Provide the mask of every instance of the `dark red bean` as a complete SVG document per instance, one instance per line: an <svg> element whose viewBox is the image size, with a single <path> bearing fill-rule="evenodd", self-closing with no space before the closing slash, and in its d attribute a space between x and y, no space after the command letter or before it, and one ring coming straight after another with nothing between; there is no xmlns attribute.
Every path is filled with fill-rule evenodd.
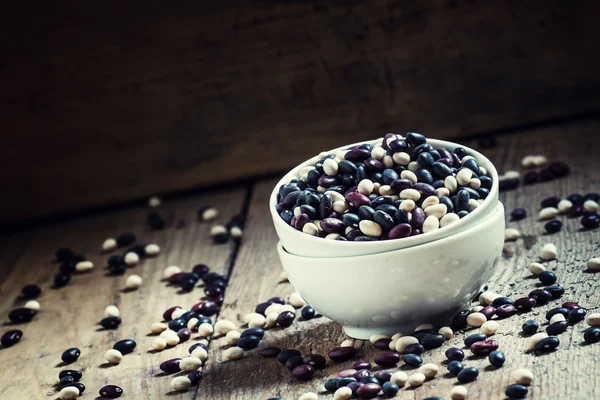
<svg viewBox="0 0 600 400"><path fill-rule="evenodd" d="M566 302L562 304L562 307L571 310L576 308L580 308L579 304L574 302Z"/></svg>
<svg viewBox="0 0 600 400"><path fill-rule="evenodd" d="M21 339L24 333L20 330L9 330L4 333L0 339L0 342L3 346L8 347L12 346L18 343Z"/></svg>
<svg viewBox="0 0 600 400"><path fill-rule="evenodd" d="M412 183L410 180L406 179L396 179L390 184L390 188L395 192L398 193L405 189L411 188L412 187Z"/></svg>
<svg viewBox="0 0 600 400"><path fill-rule="evenodd" d="M391 373L387 371L379 371L375 372L374 376L380 383L384 383L390 381L390 380L392 373Z"/></svg>
<svg viewBox="0 0 600 400"><path fill-rule="evenodd" d="M196 311L200 314L206 316L210 316L214 315L218 312L220 308L218 304L212 301L206 301L201 303L197 310L192 311Z"/></svg>
<svg viewBox="0 0 600 400"><path fill-rule="evenodd" d="M412 232L412 228L410 224L406 223L401 223L395 226L389 231L388 236L389 239L393 239L402 238L410 236Z"/></svg>
<svg viewBox="0 0 600 400"><path fill-rule="evenodd" d="M345 160L356 162L359 161L363 161L369 158L371 154L370 150L355 148L347 152L344 156Z"/></svg>
<svg viewBox="0 0 600 400"><path fill-rule="evenodd" d="M377 349L384 350L389 349L389 344L391 341L392 340L387 338L383 338L378 340L373 344Z"/></svg>
<svg viewBox="0 0 600 400"><path fill-rule="evenodd" d="M336 377L339 378L353 378L354 374L358 371L357 370L352 368L353 369L344 370L336 374Z"/></svg>
<svg viewBox="0 0 600 400"><path fill-rule="evenodd" d="M176 358L165 361L159 365L159 368L164 372L168 374L172 374L180 371L181 370L179 366L180 362L181 362L181 358Z"/></svg>
<svg viewBox="0 0 600 400"><path fill-rule="evenodd" d="M517 313L517 310L514 305L510 304L506 304L499 306L496 310L496 315L500 318L507 318Z"/></svg>
<svg viewBox="0 0 600 400"><path fill-rule="evenodd" d="M497 350L500 344L494 339L487 339L487 340L476 342L471 345L470 349L473 354L488 354L493 351Z"/></svg>
<svg viewBox="0 0 600 400"><path fill-rule="evenodd" d="M178 306L174 306L166 310L163 314L163 319L166 321L171 321L172 319L172 314L176 309L180 309L182 307Z"/></svg>
<svg viewBox="0 0 600 400"><path fill-rule="evenodd" d="M269 347L261 350L260 355L266 358L275 358L281 351L282 350L278 347Z"/></svg>
<svg viewBox="0 0 600 400"><path fill-rule="evenodd" d="M342 362L347 361L354 357L356 353L356 349L353 347L339 347L331 350L328 355L331 360L338 362Z"/></svg>
<svg viewBox="0 0 600 400"><path fill-rule="evenodd" d="M578 217L583 215L584 211L584 209L582 205L574 205L567 210L567 215L569 218L573 218Z"/></svg>
<svg viewBox="0 0 600 400"><path fill-rule="evenodd" d="M550 163L548 168L552 173L555 177L563 177L569 174L570 170L570 167L565 163L561 161L555 161Z"/></svg>
<svg viewBox="0 0 600 400"><path fill-rule="evenodd" d="M384 352L378 353L375 355L374 362L378 365L386 368L395 366L400 360L400 356L398 353L390 351L386 351Z"/></svg>
<svg viewBox="0 0 600 400"><path fill-rule="evenodd" d="M582 217L581 221L580 221L582 226L587 229L594 229L599 227L600 225L600 215L596 214L587 214Z"/></svg>
<svg viewBox="0 0 600 400"><path fill-rule="evenodd" d="M516 300L515 301L514 305L518 311L521 311L526 312L532 310L534 306L535 307L536 303L536 299L529 297L523 297Z"/></svg>
<svg viewBox="0 0 600 400"><path fill-rule="evenodd" d="M323 230L328 233L343 233L345 229L346 225L345 224L342 220L338 219L331 218L322 219L320 225Z"/></svg>
<svg viewBox="0 0 600 400"><path fill-rule="evenodd" d="M207 265L203 264L197 264L192 268L192 272L195 273L201 278L206 274L208 273L210 269L209 268Z"/></svg>
<svg viewBox="0 0 600 400"><path fill-rule="evenodd" d="M292 325L295 317L295 313L290 311L285 311L281 313L277 317L276 321L277 325L284 329L287 328Z"/></svg>
<svg viewBox="0 0 600 400"><path fill-rule="evenodd" d="M311 354L311 355L304 357L303 360L304 364L306 364L310 365L316 369L320 369L325 367L327 361L325 357L319 354Z"/></svg>
<svg viewBox="0 0 600 400"><path fill-rule="evenodd" d="M412 214L411 226L414 228L413 233L416 231L421 229L425 219L425 215L423 210L419 207L415 207L412 212L411 214Z"/></svg>
<svg viewBox="0 0 600 400"><path fill-rule="evenodd" d="M298 366L294 368L292 372L295 377L299 380L303 381L307 381L311 379L313 377L315 370L312 366L305 364Z"/></svg>
<svg viewBox="0 0 600 400"><path fill-rule="evenodd" d="M567 321L559 321L549 325L546 329L547 334L552 336L560 334L565 332L567 329L569 325Z"/></svg>
<svg viewBox="0 0 600 400"><path fill-rule="evenodd" d="M358 370L363 369L371 370L372 368L372 364L369 362L362 360L361 360L353 363L350 367L352 369Z"/></svg>
<svg viewBox="0 0 600 400"><path fill-rule="evenodd" d="M406 346L404 352L407 354L412 354L421 355L424 351L425 350L424 346L418 343L413 343L415 344L410 344Z"/></svg>
<svg viewBox="0 0 600 400"><path fill-rule="evenodd" d="M496 308L493 306L489 305L487 306L486 306L481 310L479 312L485 315L488 320L492 318L495 314L496 312Z"/></svg>
<svg viewBox="0 0 600 400"><path fill-rule="evenodd" d="M123 389L115 385L106 385L99 390L99 393L100 397L110 399L114 399L120 397L123 393Z"/></svg>
<svg viewBox="0 0 600 400"><path fill-rule="evenodd" d="M71 279L71 274L65 273L59 273L55 276L54 281L54 287L59 288L60 288L64 287L70 283Z"/></svg>
<svg viewBox="0 0 600 400"><path fill-rule="evenodd" d="M302 229L306 223L310 222L310 218L307 213L303 213L296 217L296 219L294 227L298 230L302 230Z"/></svg>
<svg viewBox="0 0 600 400"><path fill-rule="evenodd" d="M361 206L366 205L370 205L370 201L369 198L361 193L357 192L353 192L351 193L350 193L345 196L345 200L348 204L357 209Z"/></svg>
<svg viewBox="0 0 600 400"><path fill-rule="evenodd" d="M177 335L180 339L181 342L184 342L190 339L192 334L191 330L187 328L183 328L177 331Z"/></svg>
<svg viewBox="0 0 600 400"><path fill-rule="evenodd" d="M465 355L462 349L458 348L450 348L446 350L445 354L446 358L450 361L454 361L454 360L458 361L462 361L464 359Z"/></svg>
<svg viewBox="0 0 600 400"><path fill-rule="evenodd" d="M363 378L371 376L371 374L369 370L365 369L359 369L361 370L357 370L352 376L354 378L359 381Z"/></svg>
<svg viewBox="0 0 600 400"><path fill-rule="evenodd" d="M368 383L363 385L358 388L356 394L362 399L368 399L377 397L378 394L381 390L381 386L377 384L373 383Z"/></svg>

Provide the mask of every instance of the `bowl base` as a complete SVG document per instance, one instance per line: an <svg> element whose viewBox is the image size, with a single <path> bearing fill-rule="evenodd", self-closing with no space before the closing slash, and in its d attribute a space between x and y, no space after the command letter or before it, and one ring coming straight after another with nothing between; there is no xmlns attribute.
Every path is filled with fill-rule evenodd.
<svg viewBox="0 0 600 400"><path fill-rule="evenodd" d="M425 323L430 323L439 328L445 326L449 326L456 314L461 311L468 308L467 303L464 304L444 313L430 315L422 321L399 321L393 324L381 326L367 327L343 326L344 333L351 338L362 340L368 340L373 334L385 334L391 336L396 333L400 332L407 334L413 332L416 327Z"/></svg>

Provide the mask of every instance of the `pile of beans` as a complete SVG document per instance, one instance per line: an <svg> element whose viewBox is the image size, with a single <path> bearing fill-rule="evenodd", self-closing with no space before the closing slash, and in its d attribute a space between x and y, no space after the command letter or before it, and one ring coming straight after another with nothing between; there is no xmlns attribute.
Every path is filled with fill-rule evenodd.
<svg viewBox="0 0 600 400"><path fill-rule="evenodd" d="M277 196L277 212L287 224L307 234L334 240L357 241L370 241L403 238L433 231L456 222L477 208L488 195L493 182L487 171L461 147L451 150L431 146L423 135L409 132L405 137L391 133L374 144L365 144L331 154L325 154L315 165L302 168L299 177L280 187Z"/></svg>
<svg viewBox="0 0 600 400"><path fill-rule="evenodd" d="M542 155L526 155L521 162L522 167L527 170L522 179L524 184L529 185L540 182L546 182L567 176L570 172L570 167L565 163L561 161L556 161L548 162L548 159ZM521 184L521 175L518 171L512 170L505 173L499 177L499 190L504 190L515 189Z"/></svg>

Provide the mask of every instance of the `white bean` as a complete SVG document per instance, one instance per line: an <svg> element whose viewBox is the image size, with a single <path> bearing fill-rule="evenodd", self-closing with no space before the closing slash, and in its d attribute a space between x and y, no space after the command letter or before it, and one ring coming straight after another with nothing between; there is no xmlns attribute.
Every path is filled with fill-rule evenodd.
<svg viewBox="0 0 600 400"><path fill-rule="evenodd" d="M259 315L254 317L249 321L248 326L250 328L264 328L266 323L266 317L262 316L263 315Z"/></svg>
<svg viewBox="0 0 600 400"><path fill-rule="evenodd" d="M562 214L568 212L569 209L573 206L572 202L566 199L561 199L563 200L560 200L557 206L558 211Z"/></svg>
<svg viewBox="0 0 600 400"><path fill-rule="evenodd" d="M379 194L382 195L386 195L390 196L395 194L395 193L391 188L389 185L381 185L379 189Z"/></svg>
<svg viewBox="0 0 600 400"><path fill-rule="evenodd" d="M497 331L499 327L499 323L494 320L490 320L485 322L480 326L480 332L488 336L494 335Z"/></svg>
<svg viewBox="0 0 600 400"><path fill-rule="evenodd" d="M167 329L168 325L164 323L160 322L156 322L151 324L150 331L153 333L157 334L161 333ZM105 316L109 317L110 316L119 316L119 314L115 315L107 315L107 311L105 311ZM110 307L114 307L116 308L115 306L108 306ZM118 313L118 309L117 309L117 313Z"/></svg>
<svg viewBox="0 0 600 400"><path fill-rule="evenodd" d="M478 200L473 199L469 199L468 204L468 211L471 212L475 210L479 205L479 204Z"/></svg>
<svg viewBox="0 0 600 400"><path fill-rule="evenodd" d="M591 271L595 271L600 270L600 257L596 257L594 258L589 259L586 264L587 269Z"/></svg>
<svg viewBox="0 0 600 400"><path fill-rule="evenodd" d="M557 255L557 250L556 246L550 243L546 243L540 250L539 255L542 260L548 261L556 259Z"/></svg>
<svg viewBox="0 0 600 400"><path fill-rule="evenodd" d="M507 241L513 241L519 239L521 236L520 232L517 229L513 228L506 228L504 234L504 240Z"/></svg>
<svg viewBox="0 0 600 400"><path fill-rule="evenodd" d="M453 331L450 327L443 327L438 330L438 334L440 334L444 336L446 340L448 340L453 337L454 332Z"/></svg>
<svg viewBox="0 0 600 400"><path fill-rule="evenodd" d="M408 213L409 212L411 212L416 206L415 202L414 201L409 199L405 199L400 203L399 208L400 209Z"/></svg>
<svg viewBox="0 0 600 400"><path fill-rule="evenodd" d="M481 186L481 181L477 178L473 178L468 182L468 186L476 190L480 188Z"/></svg>
<svg viewBox="0 0 600 400"><path fill-rule="evenodd" d="M171 388L176 391L186 391L191 387L192 383L190 379L185 376L180 376L173 378L170 383Z"/></svg>
<svg viewBox="0 0 600 400"><path fill-rule="evenodd" d="M160 252L160 247L156 244L149 244L145 246L145 251L148 256L155 256L159 254Z"/></svg>
<svg viewBox="0 0 600 400"><path fill-rule="evenodd" d="M219 334L226 334L231 331L236 329L236 325L231 321L227 320L220 320L215 323L214 327L214 331Z"/></svg>
<svg viewBox="0 0 600 400"><path fill-rule="evenodd" d="M358 192L367 196L371 194L373 192L374 184L370 179L362 179L359 183L357 187Z"/></svg>
<svg viewBox="0 0 600 400"><path fill-rule="evenodd" d="M415 161L411 161L408 165L407 167L408 171L412 171L413 172L419 169L420 167L420 165Z"/></svg>
<svg viewBox="0 0 600 400"><path fill-rule="evenodd" d="M557 216L558 214L558 209L557 209L553 207L547 207L542 209L539 213L538 218L540 220L548 220L553 218Z"/></svg>
<svg viewBox="0 0 600 400"><path fill-rule="evenodd" d="M65 400L76 399L80 394L80 392L78 388L74 386L68 386L63 388L62 388L59 393L59 397L61 400Z"/></svg>
<svg viewBox="0 0 600 400"><path fill-rule="evenodd" d="M164 273L164 277L168 279L169 278L174 274L182 272L180 268L176 266L169 266L165 269Z"/></svg>
<svg viewBox="0 0 600 400"><path fill-rule="evenodd" d="M425 233L430 232L439 229L439 220L436 216L432 215L431 215L426 218L424 222L423 221L422 232ZM436 206L431 206L434 207Z"/></svg>
<svg viewBox="0 0 600 400"><path fill-rule="evenodd" d="M91 261L86 261L81 261L76 264L75 269L78 272L87 272L93 269L94 265Z"/></svg>
<svg viewBox="0 0 600 400"><path fill-rule="evenodd" d="M348 387L340 387L335 391L334 396L334 400L349 400L352 396L353 395L352 390Z"/></svg>
<svg viewBox="0 0 600 400"><path fill-rule="evenodd" d="M418 370L418 372L423 374L427 379L431 379L435 377L438 373L439 372L439 368L436 364L432 363L426 363L421 366Z"/></svg>
<svg viewBox="0 0 600 400"><path fill-rule="evenodd" d="M318 235L319 230L317 226L313 223L312 222L308 222L303 226L302 231L303 233L314 236Z"/></svg>
<svg viewBox="0 0 600 400"><path fill-rule="evenodd" d="M305 300L302 297L299 292L293 292L289 297L289 302L293 307L297 308L304 307L306 304ZM283 312L283 307L282 310Z"/></svg>
<svg viewBox="0 0 600 400"><path fill-rule="evenodd" d="M402 371L395 371L390 378L391 382L395 383L401 388L405 385L408 380L408 376L406 372Z"/></svg>
<svg viewBox="0 0 600 400"><path fill-rule="evenodd" d="M438 220L442 218L446 215L447 211L447 206L444 204L435 204L424 208L424 212L426 216L427 217L431 216L435 216Z"/></svg>
<svg viewBox="0 0 600 400"><path fill-rule="evenodd" d="M132 265L136 265L140 260L140 259L137 253L131 252L129 252L125 254L124 258L124 262L125 264L130 266Z"/></svg>
<svg viewBox="0 0 600 400"><path fill-rule="evenodd" d="M152 347L154 350L161 351L167 347L167 343L165 339L161 337L155 337L152 343Z"/></svg>
<svg viewBox="0 0 600 400"><path fill-rule="evenodd" d="M309 392L302 394L299 399L300 400L318 400L318 396L316 393L312 392Z"/></svg>
<svg viewBox="0 0 600 400"><path fill-rule="evenodd" d="M539 276L540 273L546 270L545 266L541 264L536 262L532 262L528 267L530 272L535 276Z"/></svg>
<svg viewBox="0 0 600 400"><path fill-rule="evenodd" d="M427 329L434 329L435 327L435 326L429 323L425 323L418 325L414 330L415 332L420 330Z"/></svg>
<svg viewBox="0 0 600 400"><path fill-rule="evenodd" d="M462 186L464 186L468 184L472 177L472 171L467 168L463 168L458 171L458 172L456 176L457 183Z"/></svg>
<svg viewBox="0 0 600 400"><path fill-rule="evenodd" d="M136 275L131 275L127 277L126 282L125 288L128 289L133 289L131 290L138 289L142 284L142 279L140 276Z"/></svg>
<svg viewBox="0 0 600 400"><path fill-rule="evenodd" d="M413 387L417 387L421 386L424 382L426 378L424 374L418 372L416 373L415 373L409 377L407 383L408 381L409 386Z"/></svg>
<svg viewBox="0 0 600 400"><path fill-rule="evenodd" d="M279 315L280 314L276 312L272 312L272 313L267 314L265 324L265 328L271 328L276 326L276 322L277 318Z"/></svg>
<svg viewBox="0 0 600 400"><path fill-rule="evenodd" d="M228 345L233 345L237 344L238 339L240 338L241 334L240 332L235 330L228 331L225 338Z"/></svg>
<svg viewBox="0 0 600 400"><path fill-rule="evenodd" d="M435 189L435 194L438 198L444 196L448 197L450 196L450 192L447 188L443 187L442 187Z"/></svg>
<svg viewBox="0 0 600 400"><path fill-rule="evenodd" d="M105 357L108 362L111 363L116 364L120 363L123 357L122 353L119 351L115 349L110 349L105 353Z"/></svg>
<svg viewBox="0 0 600 400"><path fill-rule="evenodd" d="M452 400L463 400L467 398L468 393L468 389L464 386L460 385L460 386L453 386L450 392L450 396Z"/></svg>
<svg viewBox="0 0 600 400"><path fill-rule="evenodd" d="M326 191L325 194L327 194L331 197L333 202L340 201L344 201L344 196L341 194L337 192L333 191Z"/></svg>
<svg viewBox="0 0 600 400"><path fill-rule="evenodd" d="M323 163L323 170L326 174L330 176L334 176L337 175L338 171L338 164L334 159L328 158Z"/></svg>
<svg viewBox="0 0 600 400"><path fill-rule="evenodd" d="M202 361L203 361L207 360L208 356L208 354L206 350L202 347L198 346L192 351L191 356L197 358Z"/></svg>
<svg viewBox="0 0 600 400"><path fill-rule="evenodd" d="M240 359L244 356L244 350L239 347L235 346L228 349L223 353L223 357L227 360L231 360Z"/></svg>
<svg viewBox="0 0 600 400"><path fill-rule="evenodd" d="M30 300L25 303L24 308L26 308L38 311L40 310L41 306L39 302L35 300Z"/></svg>
<svg viewBox="0 0 600 400"><path fill-rule="evenodd" d="M460 220L460 218L457 214L453 213L449 213L445 215L444 215L440 221L440 227L444 227L456 222Z"/></svg>
<svg viewBox="0 0 600 400"><path fill-rule="evenodd" d="M595 213L598 211L599 207L598 203L592 200L586 200L583 205L584 208L586 212Z"/></svg>
<svg viewBox="0 0 600 400"><path fill-rule="evenodd" d="M185 372L189 372L194 371L198 369L202 366L202 362L199 358L193 357L189 356L191 357L186 357L182 359L181 360L179 366L181 370Z"/></svg>
<svg viewBox="0 0 600 400"><path fill-rule="evenodd" d="M374 334L370 336L369 340L371 344L373 344L378 340L383 339L387 339L391 338L386 334L380 333L378 334Z"/></svg>
<svg viewBox="0 0 600 400"><path fill-rule="evenodd" d="M407 179L413 183L417 183L418 181L418 179L415 173L411 171L407 170L405 170L401 172L400 177L402 179Z"/></svg>
<svg viewBox="0 0 600 400"><path fill-rule="evenodd" d="M547 333L541 332L540 332L535 334L528 339L528 346L530 350L534 350L535 347L538 342L543 339L548 337Z"/></svg>
<svg viewBox="0 0 600 400"><path fill-rule="evenodd" d="M396 341L396 350L397 352L402 354L407 346L411 344L418 344L419 340L415 337L411 336L403 336Z"/></svg>
<svg viewBox="0 0 600 400"><path fill-rule="evenodd" d="M454 194L457 191L458 185L456 178L450 175L445 178L444 182L444 186L449 190L450 194Z"/></svg>
<svg viewBox="0 0 600 400"><path fill-rule="evenodd" d="M107 252L111 251L117 248L117 243L115 239L113 238L106 238L102 245L102 251Z"/></svg>
<svg viewBox="0 0 600 400"><path fill-rule="evenodd" d="M407 166L410 162L410 158L411 158L409 154L404 152L397 152L392 155L393 161L397 164L403 166Z"/></svg>
<svg viewBox="0 0 600 400"><path fill-rule="evenodd" d="M373 221L367 220L361 220L359 223L359 228L361 232L368 236L374 237L378 237L382 235L383 231L380 225Z"/></svg>
<svg viewBox="0 0 600 400"><path fill-rule="evenodd" d="M422 203L421 208L425 210L427 207L440 204L439 203L439 198L434 195L435 196L430 196L425 199Z"/></svg>
<svg viewBox="0 0 600 400"><path fill-rule="evenodd" d="M588 314L585 319L586 323L591 326L598 327L596 326L600 326L600 313L591 313L593 314Z"/></svg>
<svg viewBox="0 0 600 400"><path fill-rule="evenodd" d="M523 368L519 368L511 372L511 378L515 383L523 385L530 385L533 381L534 377L533 373L529 369Z"/></svg>
<svg viewBox="0 0 600 400"><path fill-rule="evenodd" d="M472 313L467 316L467 320L466 321L468 325L475 327L479 327L483 325L487 320L486 316L479 312L475 312L477 313Z"/></svg>
<svg viewBox="0 0 600 400"><path fill-rule="evenodd" d="M564 315L559 313L553 315L549 321L549 324L552 324L556 322L565 321L566 319Z"/></svg>
<svg viewBox="0 0 600 400"><path fill-rule="evenodd" d="M371 157L373 158L381 161L386 155L386 150L381 147L374 147L372 151L371 152Z"/></svg>
<svg viewBox="0 0 600 400"><path fill-rule="evenodd" d="M208 323L202 323L198 328L198 334L202 337L207 337L213 334L214 330L212 325Z"/></svg>
<svg viewBox="0 0 600 400"><path fill-rule="evenodd" d="M177 319L187 312L187 310L183 308L177 308L172 312L171 317L173 319Z"/></svg>

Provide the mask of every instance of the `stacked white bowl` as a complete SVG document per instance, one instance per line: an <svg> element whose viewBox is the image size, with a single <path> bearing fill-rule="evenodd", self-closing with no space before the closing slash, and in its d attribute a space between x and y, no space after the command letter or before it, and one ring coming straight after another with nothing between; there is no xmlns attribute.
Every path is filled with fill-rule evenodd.
<svg viewBox="0 0 600 400"><path fill-rule="evenodd" d="M283 266L292 284L305 300L320 313L341 324L348 336L365 340L374 333L410 332L414 327L423 323L430 323L440 327L449 323L455 313L464 308L466 303L477 293L491 275L501 256L504 237L504 209L498 198L498 174L492 163L480 153L459 144L429 138L426 142L437 148L445 148L451 150L461 146L487 171L493 182L489 195L476 209L458 221L435 231L405 238L370 242L357 242L328 240L306 234L291 227L277 214L276 203L279 187L298 177L301 168L315 163L322 158L317 156L295 167L278 182L271 195L269 205L276 230L279 237L278 252ZM350 148L355 144L341 147L332 151Z"/></svg>

